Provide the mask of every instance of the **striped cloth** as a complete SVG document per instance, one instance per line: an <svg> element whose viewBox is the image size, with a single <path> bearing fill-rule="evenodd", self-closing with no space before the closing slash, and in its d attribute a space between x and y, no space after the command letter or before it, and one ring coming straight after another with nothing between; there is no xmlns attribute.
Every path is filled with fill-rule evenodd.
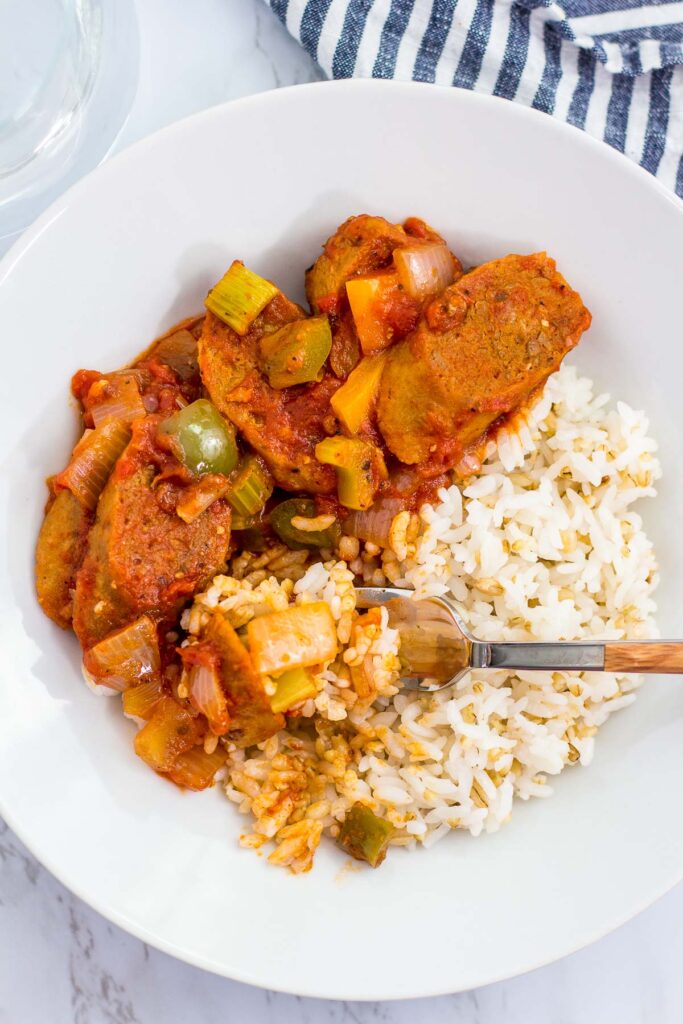
<svg viewBox="0 0 683 1024"><path fill-rule="evenodd" d="M683 3L652 0L509 0L265 0L330 78L367 77L408 79L454 85L515 100L572 123L630 156L683 198Z"/></svg>

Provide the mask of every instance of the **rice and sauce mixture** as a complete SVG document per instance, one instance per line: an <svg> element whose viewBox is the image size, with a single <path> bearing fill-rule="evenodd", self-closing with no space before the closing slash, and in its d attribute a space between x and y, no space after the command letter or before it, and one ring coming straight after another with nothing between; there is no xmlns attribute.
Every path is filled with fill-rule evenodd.
<svg viewBox="0 0 683 1024"><path fill-rule="evenodd" d="M240 841L244 847L267 848L269 861L298 873L309 869L323 834L337 839L351 809L361 803L388 824L388 844L430 847L452 829L493 832L510 819L514 798L547 797L553 792L548 780L570 765L591 763L597 731L611 713L634 702L639 677L605 673L471 671L452 688L429 694L400 689L399 633L389 627L386 609L356 610L354 583L411 587L418 598L449 593L472 632L482 640L645 639L656 636L652 595L657 582L656 558L633 503L654 493L660 470L645 416L622 403L610 408L608 395L594 395L592 382L564 364L525 419L490 443L479 475L440 490L438 503L395 516L386 548L345 536L316 562L308 551L292 551L283 544L260 553L240 553L182 615L189 645L199 639L217 609L238 632L260 615L298 605L326 602L336 625L338 654L315 668L312 688L288 714L287 727L257 747L231 750L222 780L228 797L249 820ZM278 683L266 680L266 691L274 701Z"/></svg>

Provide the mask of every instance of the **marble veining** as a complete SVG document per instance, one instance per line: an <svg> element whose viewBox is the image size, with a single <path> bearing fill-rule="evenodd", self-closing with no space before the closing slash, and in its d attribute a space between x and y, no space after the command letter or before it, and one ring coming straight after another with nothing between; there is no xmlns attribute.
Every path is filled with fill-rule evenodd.
<svg viewBox="0 0 683 1024"><path fill-rule="evenodd" d="M307 999L265 991L211 975L168 957L109 923L73 896L36 861L0 820L0 1024L242 1024L504 1024L665 1024L679 1024L683 1017L683 977L679 967L683 956L683 887L678 888L638 918L591 947L546 968L480 990L444 997L400 1002L356 1003Z"/></svg>
<svg viewBox="0 0 683 1024"><path fill-rule="evenodd" d="M213 976L168 957L113 926L71 894L39 864L0 819L0 1024L297 1024L604 1024L679 1024L683 1019L683 886L677 889L640 917L588 949L528 975L464 994L398 1003L353 1003L306 999L261 990ZM260 0L138 0L142 54L139 93L117 149L176 119L213 104L253 92L319 79L323 76Z"/></svg>

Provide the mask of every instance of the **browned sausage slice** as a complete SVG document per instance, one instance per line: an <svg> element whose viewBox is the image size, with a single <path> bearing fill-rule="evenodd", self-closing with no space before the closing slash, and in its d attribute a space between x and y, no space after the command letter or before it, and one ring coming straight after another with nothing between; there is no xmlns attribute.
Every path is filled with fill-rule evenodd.
<svg viewBox="0 0 683 1024"><path fill-rule="evenodd" d="M466 446L476 441L496 419L516 409L555 371L592 320L578 293L572 290L545 252L528 256L510 255L480 266L458 280L430 303L415 331L390 351L380 387L378 424L389 449L405 463L413 464L439 457L453 466Z"/></svg>
<svg viewBox="0 0 683 1024"><path fill-rule="evenodd" d="M172 618L186 600L210 581L224 566L229 548L231 513L226 501L217 500L193 522L187 524L171 510L160 507L153 484L156 468L149 455L157 422L156 416L134 423L132 440L117 464L101 496L83 563L77 576L74 606L74 630L86 649L115 629L146 612L161 619Z"/></svg>
<svg viewBox="0 0 683 1024"><path fill-rule="evenodd" d="M62 628L68 628L71 624L73 599L72 595L76 574L84 555L88 530L93 517L69 490L62 490L56 496L49 507L41 528L36 549L36 587L39 602L45 613Z"/></svg>

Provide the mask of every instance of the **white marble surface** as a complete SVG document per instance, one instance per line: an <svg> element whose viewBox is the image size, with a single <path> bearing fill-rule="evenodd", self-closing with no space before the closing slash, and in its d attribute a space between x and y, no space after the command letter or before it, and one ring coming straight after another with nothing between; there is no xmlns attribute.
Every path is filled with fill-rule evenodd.
<svg viewBox="0 0 683 1024"><path fill-rule="evenodd" d="M318 1001L273 994L212 976L161 954L109 924L53 880L0 821L0 1024L243 1024L370 1024L375 1021L387 1024L547 1024L680 1024L683 1020L683 887L678 888L641 916L588 949L531 974L471 993L410 1002L365 1004ZM259 0L139 0L142 60L138 97L117 149L176 119L213 104L253 92L321 77L310 61Z"/></svg>

